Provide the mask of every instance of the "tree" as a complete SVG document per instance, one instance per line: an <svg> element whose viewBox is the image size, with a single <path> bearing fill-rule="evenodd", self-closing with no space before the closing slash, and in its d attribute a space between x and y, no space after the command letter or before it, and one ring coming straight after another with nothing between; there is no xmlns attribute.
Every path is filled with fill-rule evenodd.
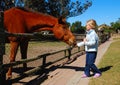
<svg viewBox="0 0 120 85"><path fill-rule="evenodd" d="M46 13L52 15L56 17L58 17L62 16L67 18L70 17L77 16L85 12L92 4L92 2L88 0L83 1L79 0L74 1L76 0L0 0L0 10L4 10L3 11L10 8L14 6L22 6L23 8L25 2L25 6L29 8L31 8L40 12Z"/></svg>
<svg viewBox="0 0 120 85"><path fill-rule="evenodd" d="M16 7L19 6L20 7L24 7L24 1L22 0L14 0L14 3Z"/></svg>
<svg viewBox="0 0 120 85"><path fill-rule="evenodd" d="M0 10L3 11L8 9L14 6L13 0L0 0Z"/></svg>
<svg viewBox="0 0 120 85"><path fill-rule="evenodd" d="M112 22L110 23L112 30L116 32L117 34L120 30L120 18L117 18L119 19L115 22Z"/></svg>
<svg viewBox="0 0 120 85"><path fill-rule="evenodd" d="M85 33L85 28L83 27L81 22L80 21L76 21L76 22L72 24L71 29L72 32L75 33L81 34Z"/></svg>
<svg viewBox="0 0 120 85"><path fill-rule="evenodd" d="M2 10L3 11L15 6L16 7L20 6L18 7L24 7L24 0L1 0L0 3L0 10Z"/></svg>
<svg viewBox="0 0 120 85"><path fill-rule="evenodd" d="M86 9L87 11L88 7L90 7L92 4L92 2L88 0L84 0L86 1L82 3L82 1L78 0L74 1L68 0L26 0L26 2L25 2L27 7L34 9L40 12L46 13L54 16L57 17L63 16L64 17L70 17L77 16L85 12Z"/></svg>

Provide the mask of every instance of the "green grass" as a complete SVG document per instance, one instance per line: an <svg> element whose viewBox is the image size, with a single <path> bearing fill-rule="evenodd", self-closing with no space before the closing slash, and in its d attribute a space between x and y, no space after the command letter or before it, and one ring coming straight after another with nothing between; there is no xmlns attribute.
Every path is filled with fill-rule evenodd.
<svg viewBox="0 0 120 85"><path fill-rule="evenodd" d="M101 61L98 66L102 72L102 76L100 78L96 78L95 80L95 78L91 78L89 85L120 85L120 41L118 38L116 41L111 44L107 51L104 55Z"/></svg>

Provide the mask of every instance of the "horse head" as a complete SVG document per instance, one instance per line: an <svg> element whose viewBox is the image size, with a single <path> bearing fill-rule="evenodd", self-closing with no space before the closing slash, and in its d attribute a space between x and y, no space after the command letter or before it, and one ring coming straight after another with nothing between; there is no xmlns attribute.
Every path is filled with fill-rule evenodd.
<svg viewBox="0 0 120 85"><path fill-rule="evenodd" d="M69 27L66 22L65 18L60 17L59 19L58 17L58 23L56 24L55 25L53 29L53 32L56 38L63 41L68 44L68 45L73 46L76 44L76 40L75 37L70 30Z"/></svg>

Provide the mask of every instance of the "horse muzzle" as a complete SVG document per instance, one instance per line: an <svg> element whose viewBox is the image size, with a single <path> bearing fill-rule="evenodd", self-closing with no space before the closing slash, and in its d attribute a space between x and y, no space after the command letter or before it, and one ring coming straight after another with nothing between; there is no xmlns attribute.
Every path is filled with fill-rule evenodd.
<svg viewBox="0 0 120 85"><path fill-rule="evenodd" d="M69 40L68 44L72 47L76 46L76 40L74 39L69 39Z"/></svg>

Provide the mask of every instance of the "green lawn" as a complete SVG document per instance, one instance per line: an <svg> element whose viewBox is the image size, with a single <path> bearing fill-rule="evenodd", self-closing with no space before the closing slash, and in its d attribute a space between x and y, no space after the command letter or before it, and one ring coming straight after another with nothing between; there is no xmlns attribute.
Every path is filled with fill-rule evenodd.
<svg viewBox="0 0 120 85"><path fill-rule="evenodd" d="M116 39L118 40L114 39L117 40L111 44L107 51L104 55L101 61L98 66L102 72L102 76L100 78L96 78L95 80L95 78L91 78L90 81L89 85L120 85L120 39Z"/></svg>

